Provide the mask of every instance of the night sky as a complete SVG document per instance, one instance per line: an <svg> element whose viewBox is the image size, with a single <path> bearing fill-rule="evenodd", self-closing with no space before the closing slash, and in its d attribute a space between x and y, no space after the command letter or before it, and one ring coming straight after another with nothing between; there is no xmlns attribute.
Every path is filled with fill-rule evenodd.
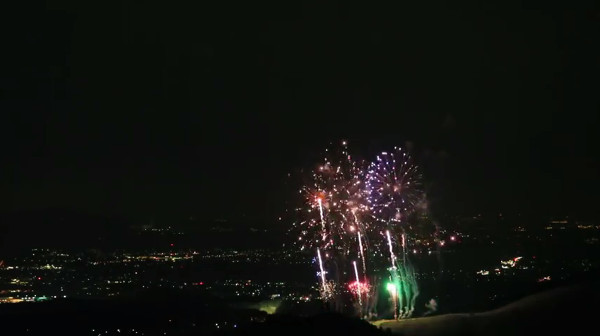
<svg viewBox="0 0 600 336"><path fill-rule="evenodd" d="M328 142L346 138L356 156L368 158L395 145L409 145L424 169L432 208L439 214L468 214L480 212L525 212L549 215L598 216L599 191L600 11L553 10L473 10L402 7L263 6L255 5L212 7L174 5L169 2L146 2L118 7L52 1L46 8L32 8L7 31L0 80L0 108L2 112L2 212L57 208L65 208L137 219L203 217L269 222L279 215L285 200L295 196L297 187L288 183L287 173L309 166Z"/></svg>

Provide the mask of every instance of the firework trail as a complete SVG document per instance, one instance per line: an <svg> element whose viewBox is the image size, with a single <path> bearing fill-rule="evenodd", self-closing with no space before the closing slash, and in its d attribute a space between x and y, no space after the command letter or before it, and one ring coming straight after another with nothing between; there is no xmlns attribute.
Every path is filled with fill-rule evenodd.
<svg viewBox="0 0 600 336"><path fill-rule="evenodd" d="M402 301L403 295L398 295L402 290L402 285L399 279L398 270L395 264L395 255L394 255L392 242L389 229L386 232L387 240L390 254L391 266L388 270L390 273L390 284L388 284L388 290L391 291L394 309L394 316L396 320L398 317L398 309L402 309L403 306Z"/></svg>
<svg viewBox="0 0 600 336"><path fill-rule="evenodd" d="M358 271L356 261L353 261L353 265L355 273L356 279L357 292L358 300L359 305L361 314L362 316L362 298L361 285Z"/></svg>
<svg viewBox="0 0 600 336"><path fill-rule="evenodd" d="M389 248L391 263L391 268L394 269L396 268L395 263L395 256L393 250L392 242L391 240L390 231L388 230L386 230L386 234Z"/></svg>
<svg viewBox="0 0 600 336"><path fill-rule="evenodd" d="M317 248L317 253L320 271L320 275L322 282L322 289L323 293L326 293L327 291L326 281L325 276L325 272L323 266L322 258L321 256L320 249Z"/></svg>
<svg viewBox="0 0 600 336"><path fill-rule="evenodd" d="M404 264L406 264L406 234L404 233L403 232L401 236L402 240L402 243L403 259Z"/></svg>
<svg viewBox="0 0 600 336"><path fill-rule="evenodd" d="M363 272L366 279L366 263L364 255L364 250L362 242L362 237L360 231L358 231L357 234L358 235L359 249L361 259L363 267Z"/></svg>
<svg viewBox="0 0 600 336"><path fill-rule="evenodd" d="M408 316L409 318L412 314L416 303L417 298L420 293L418 283L416 280L414 269L411 264L410 271L410 279L409 283L413 284L412 285L412 290L413 294L412 298L410 302L410 310Z"/></svg>
<svg viewBox="0 0 600 336"><path fill-rule="evenodd" d="M322 227L322 240L324 241L326 238L326 227L323 213L323 209L322 198L319 196L317 196L317 201L319 209L321 225Z"/></svg>

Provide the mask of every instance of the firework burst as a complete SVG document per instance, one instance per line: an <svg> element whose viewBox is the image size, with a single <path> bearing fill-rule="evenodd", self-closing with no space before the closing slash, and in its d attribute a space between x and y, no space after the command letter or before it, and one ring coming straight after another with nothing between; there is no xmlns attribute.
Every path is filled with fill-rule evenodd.
<svg viewBox="0 0 600 336"><path fill-rule="evenodd" d="M303 220L297 224L300 230L299 242L303 249L319 247L323 249L341 248L347 236L356 226L357 216L353 216L353 211L360 211L361 207L353 189L361 190L358 169L348 153L345 143L342 147L335 150L326 149L326 155L322 162L311 172L310 179L298 192L304 197L304 204L296 210Z"/></svg>
<svg viewBox="0 0 600 336"><path fill-rule="evenodd" d="M325 150L325 156L322 162L311 172L309 181L299 191L304 200L304 204L296 209L301 219L294 227L299 233L297 242L302 250L316 250L320 254L319 263L322 270L319 271L322 291L324 300L333 296L331 286L326 286L327 281L333 279L338 283L345 282L343 278L348 266L346 260L349 256L361 258L364 272L364 253L360 250L368 243L362 237L366 231L366 224L360 220L367 209L364 191L364 170L354 162L348 152L346 143L342 142L341 146Z"/></svg>
<svg viewBox="0 0 600 336"><path fill-rule="evenodd" d="M384 223L389 224L395 222L401 222L409 216L423 198L421 175L418 166L415 165L410 155L399 147L395 147L393 152L382 152L369 167L365 182L368 193L367 199L373 218Z"/></svg>

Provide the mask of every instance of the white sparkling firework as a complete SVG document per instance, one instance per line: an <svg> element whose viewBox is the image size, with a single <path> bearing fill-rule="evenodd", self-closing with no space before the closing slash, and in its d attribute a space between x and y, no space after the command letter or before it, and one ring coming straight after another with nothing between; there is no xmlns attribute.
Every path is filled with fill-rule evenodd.
<svg viewBox="0 0 600 336"><path fill-rule="evenodd" d="M368 194L367 199L373 218L388 224L392 222L401 222L414 211L418 203L422 200L423 196L421 178L418 166L414 165L411 156L400 148L395 147L393 152L382 152L373 163L369 166L366 181L366 187Z"/></svg>
<svg viewBox="0 0 600 336"><path fill-rule="evenodd" d="M356 261L353 261L353 265L356 279L357 293L358 301L361 312L362 310L362 297L361 284L359 275Z"/></svg>

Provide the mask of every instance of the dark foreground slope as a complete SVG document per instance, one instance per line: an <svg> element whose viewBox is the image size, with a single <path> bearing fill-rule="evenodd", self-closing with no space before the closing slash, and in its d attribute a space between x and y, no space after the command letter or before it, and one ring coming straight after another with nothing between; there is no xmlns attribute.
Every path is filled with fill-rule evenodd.
<svg viewBox="0 0 600 336"><path fill-rule="evenodd" d="M541 335L545 334L560 335L575 333L587 333L597 328L600 309L600 290L596 282L586 284L560 288L527 297L498 309L489 312L472 314L452 314L396 321L379 321L375 324L396 334L407 335L449 336L454 335L483 335L487 336L502 335Z"/></svg>
<svg viewBox="0 0 600 336"><path fill-rule="evenodd" d="M232 329L234 325L242 327L251 323L264 320L267 314L254 309L234 308L219 298L189 291L156 289L143 292L136 296L107 299L95 299L91 300L73 299L57 300L38 303L25 303L0 305L0 335L52 335L71 336L100 335L105 336L116 335L120 336L129 335L145 336L160 335L210 335L225 329Z"/></svg>
<svg viewBox="0 0 600 336"><path fill-rule="evenodd" d="M217 298L180 291L152 291L136 297L105 300L80 301L76 300L62 300L44 303L4 305L0 307L1 335L143 335L310 335L383 335L387 334L440 336L461 335L550 335L585 334L595 330L600 314L600 291L595 283L560 288L527 297L496 310L478 314L452 314L398 321L381 321L371 324L363 320L330 313L325 313L304 317L282 314L268 315L264 312L228 304Z"/></svg>
<svg viewBox="0 0 600 336"><path fill-rule="evenodd" d="M352 318L335 313L325 313L308 317L300 317L289 315L273 315L268 317L265 322L257 323L241 329L230 332L222 333L221 336L264 335L293 336L340 335L381 336L387 335L382 330L363 320L356 318Z"/></svg>

